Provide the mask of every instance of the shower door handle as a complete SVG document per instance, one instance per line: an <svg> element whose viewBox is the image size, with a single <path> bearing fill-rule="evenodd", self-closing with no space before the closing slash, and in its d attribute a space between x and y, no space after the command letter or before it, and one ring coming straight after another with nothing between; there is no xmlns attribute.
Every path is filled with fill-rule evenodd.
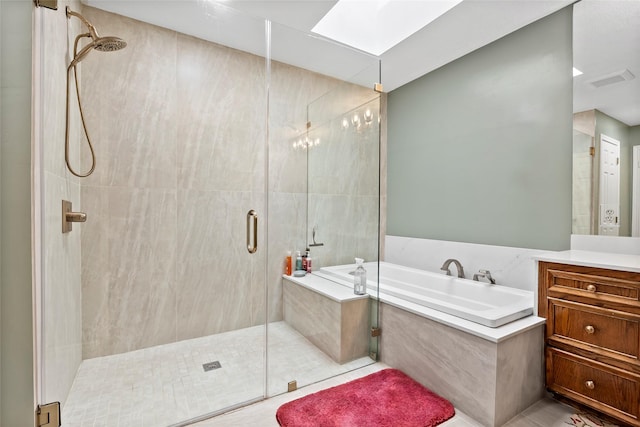
<svg viewBox="0 0 640 427"><path fill-rule="evenodd" d="M253 210L248 211L246 221L246 235L247 249L250 254L256 253L258 245L258 217L256 211L252 209ZM253 233L251 233L251 224L253 221Z"/></svg>

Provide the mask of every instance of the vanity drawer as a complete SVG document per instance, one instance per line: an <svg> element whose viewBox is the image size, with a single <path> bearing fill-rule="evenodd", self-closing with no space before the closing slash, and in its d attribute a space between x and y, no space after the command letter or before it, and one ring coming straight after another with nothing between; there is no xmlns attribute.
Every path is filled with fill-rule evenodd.
<svg viewBox="0 0 640 427"><path fill-rule="evenodd" d="M619 311L602 309L597 307L549 298L549 310L548 335L552 340L559 340L565 342L577 341L576 345L581 343L596 347L605 351L617 353L635 360L640 356L640 316Z"/></svg>
<svg viewBox="0 0 640 427"><path fill-rule="evenodd" d="M547 388L608 414L637 425L639 412L639 385L640 377L629 372L607 366L601 363L549 347L547 351Z"/></svg>
<svg viewBox="0 0 640 427"><path fill-rule="evenodd" d="M541 270L545 297L571 300L600 306L634 311L640 315L640 273L623 272L557 264L541 263Z"/></svg>

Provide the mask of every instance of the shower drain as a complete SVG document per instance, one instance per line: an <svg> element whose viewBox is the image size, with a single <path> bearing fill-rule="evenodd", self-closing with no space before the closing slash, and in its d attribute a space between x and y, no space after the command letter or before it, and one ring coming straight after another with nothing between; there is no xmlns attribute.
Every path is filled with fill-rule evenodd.
<svg viewBox="0 0 640 427"><path fill-rule="evenodd" d="M205 372L221 368L221 365L219 361L213 361L215 362L210 362L203 364L203 368Z"/></svg>

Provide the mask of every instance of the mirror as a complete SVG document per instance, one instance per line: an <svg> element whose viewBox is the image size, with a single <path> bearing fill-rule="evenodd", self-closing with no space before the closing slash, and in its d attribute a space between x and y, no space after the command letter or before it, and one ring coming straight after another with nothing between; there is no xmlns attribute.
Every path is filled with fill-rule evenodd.
<svg viewBox="0 0 640 427"><path fill-rule="evenodd" d="M573 40L574 71L573 166L573 200L572 233L640 237L640 196L639 159L633 160L634 152L640 157L640 25L640 2L584 0L574 5Z"/></svg>

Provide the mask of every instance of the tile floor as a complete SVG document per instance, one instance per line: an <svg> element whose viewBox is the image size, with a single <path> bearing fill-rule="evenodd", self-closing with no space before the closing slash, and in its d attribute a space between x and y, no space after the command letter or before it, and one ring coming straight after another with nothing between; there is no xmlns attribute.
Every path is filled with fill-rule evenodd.
<svg viewBox="0 0 640 427"><path fill-rule="evenodd" d="M264 327L258 326L240 330L134 351L128 353L85 360L81 364L62 412L63 427L159 427L168 426L228 407L239 402L246 402L262 397L264 390ZM295 379L300 387L371 364L372 360L366 357L341 365L337 364L284 322L269 323L269 396L287 392L287 382ZM219 360L221 368L205 372L202 364Z"/></svg>
<svg viewBox="0 0 640 427"><path fill-rule="evenodd" d="M191 427L279 427L274 415L278 407L284 403L314 392L341 384L388 367L382 363L376 363L303 388L291 393L276 396L243 408L192 425ZM536 403L508 422L502 427L570 427L575 425L569 419L577 410L549 398L545 398ZM440 425L442 427L483 427L478 422L474 421L472 417L457 410L453 418Z"/></svg>
<svg viewBox="0 0 640 427"><path fill-rule="evenodd" d="M265 328L259 326L231 332L164 345L117 355L86 360L82 362L62 413L63 427L166 427L218 411L231 405L252 400L262 396L264 388L263 345ZM273 397L203 421L191 423L191 427L278 427L275 417L276 409L284 403L302 396L358 378L388 367L382 363L371 364L368 357L341 366L334 362L283 321L269 324L269 395ZM576 410L551 399L543 399L524 411L503 427L573 427L570 418ZM454 417L440 426L444 427L483 427L469 415L458 411ZM219 360L222 367L205 373L202 364ZM294 378L300 387L296 392L286 393L287 383Z"/></svg>

